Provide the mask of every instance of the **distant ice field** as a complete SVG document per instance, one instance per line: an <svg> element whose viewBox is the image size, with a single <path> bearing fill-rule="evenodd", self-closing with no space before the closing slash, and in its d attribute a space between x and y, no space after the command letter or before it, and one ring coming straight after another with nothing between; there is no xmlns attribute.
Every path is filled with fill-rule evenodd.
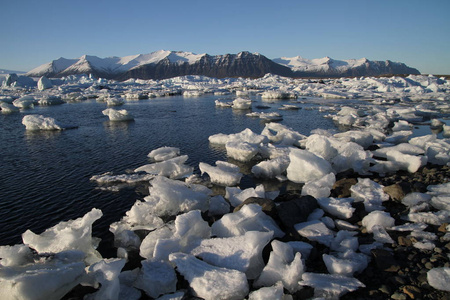
<svg viewBox="0 0 450 300"><path fill-rule="evenodd" d="M200 97L175 96L127 102L119 109L125 109L135 118L132 122L111 122L102 113L107 103L90 100L54 106L41 106L11 114L0 114L0 171L0 245L21 243L21 234L28 229L38 233L64 220L75 219L89 211L94 207L102 210L104 216L94 224L94 235L105 241L112 239L112 235L108 230L111 223L119 220L137 199L142 199L148 192L147 187L137 188L132 186L113 192L98 189L98 184L89 180L94 175L110 172L121 174L148 163L147 155L151 150L165 146L178 147L182 155L189 155L187 162L199 175L198 162L205 162L212 165L218 160L229 160L224 149L209 144L208 137L216 133L232 134L248 128L259 134L266 124L261 119L245 116L250 111L216 107L215 100L232 102L236 95L217 96L208 94ZM314 98L300 98L295 100L299 110L278 110L283 105L292 104L290 100L270 102L264 101L258 96L251 96L253 112L280 112L284 118L280 123L308 136L310 131L317 128L338 130L332 120L324 117L326 110L340 103L364 103L363 101ZM28 131L21 123L24 116L31 114L44 115L64 124L78 126L78 129L59 131ZM241 181L240 188L253 187L257 184L247 174ZM232 162L245 169L245 163ZM270 106L270 108L257 108L260 106Z"/></svg>

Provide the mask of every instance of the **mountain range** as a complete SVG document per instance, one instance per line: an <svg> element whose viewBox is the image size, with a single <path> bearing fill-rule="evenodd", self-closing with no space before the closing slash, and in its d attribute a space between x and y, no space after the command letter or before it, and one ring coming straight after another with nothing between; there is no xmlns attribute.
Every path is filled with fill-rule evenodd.
<svg viewBox="0 0 450 300"><path fill-rule="evenodd" d="M371 61L365 58L345 60L337 60L327 57L309 60L298 56L290 58L283 57L272 60L258 53L242 52L235 54L216 55L196 54L188 52L159 50L148 54L141 54L130 56L100 58L96 56L83 55L79 58L73 59L60 58L40 66L26 73L27 76L36 77L44 76L49 77L61 77L79 74L91 74L95 76L108 79L125 80L130 78L149 79L163 79L186 75L201 75L218 78L231 77L261 77L268 73L289 77L334 77L367 76L408 74L421 74L418 70L401 63L389 61Z"/></svg>

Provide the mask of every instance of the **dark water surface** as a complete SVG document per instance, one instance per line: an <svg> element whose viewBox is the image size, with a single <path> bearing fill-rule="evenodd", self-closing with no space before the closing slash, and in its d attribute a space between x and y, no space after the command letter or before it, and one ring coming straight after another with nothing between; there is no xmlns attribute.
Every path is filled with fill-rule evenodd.
<svg viewBox="0 0 450 300"><path fill-rule="evenodd" d="M196 98L186 98L179 96L129 102L117 109L127 109L136 119L131 122L111 122L101 112L107 105L92 100L47 107L38 107L18 113L0 116L0 245L22 243L21 235L27 228L38 234L59 222L80 217L95 207L103 210L103 217L94 224L94 235L101 238L107 235L110 224L120 219L136 200L143 197L133 188L126 188L116 192L99 190L96 183L89 180L91 176L111 171L115 174L122 174L126 171L148 163L147 155L151 150L164 146L180 147L181 153L189 156L188 164L194 167L198 173L198 162L206 162L212 164L217 160L227 160L224 151L210 146L208 136L218 133L236 133L248 128L259 134L265 125L258 119L244 116L250 111L235 111L229 108L216 108L214 102L218 97L209 95ZM303 134L309 134L312 129L321 128L326 129L335 128L332 120L323 118L323 114L317 110L279 111L280 105L289 103L285 101L267 104L272 108L263 110L255 108L262 101L255 98L253 111L278 111L285 117L282 123ZM58 122L78 126L76 130L27 132L21 122L26 114L38 114L55 118ZM316 104L297 104L305 109ZM241 186L252 186L248 178Z"/></svg>

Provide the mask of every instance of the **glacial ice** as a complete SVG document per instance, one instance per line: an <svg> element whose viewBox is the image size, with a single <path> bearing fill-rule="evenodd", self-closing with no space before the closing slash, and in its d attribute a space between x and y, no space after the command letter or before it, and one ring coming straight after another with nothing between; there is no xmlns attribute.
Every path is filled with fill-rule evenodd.
<svg viewBox="0 0 450 300"><path fill-rule="evenodd" d="M185 164L189 157L186 154L181 156L172 158L166 160L144 165L135 169L134 172L145 172L149 174L167 177L173 179L179 179L185 177L193 173L194 168Z"/></svg>
<svg viewBox="0 0 450 300"><path fill-rule="evenodd" d="M249 231L260 231L267 232L274 231L274 237L282 238L284 234L272 218L264 213L260 205L254 204L249 204L243 206L239 211L225 215L211 226L212 231L212 235L219 237L229 237L242 235Z"/></svg>
<svg viewBox="0 0 450 300"><path fill-rule="evenodd" d="M299 282L304 271L304 266L302 261L300 252L295 253L291 245L289 244L274 240L271 244L273 250L270 255L269 260L267 264L262 271L261 275L255 280L254 287L271 286L280 281L282 282L284 287L291 293L295 292L301 288Z"/></svg>
<svg viewBox="0 0 450 300"><path fill-rule="evenodd" d="M330 163L322 158L306 150L296 149L292 149L289 155L290 163L287 169L287 178L293 182L302 183L319 179L333 171Z"/></svg>
<svg viewBox="0 0 450 300"><path fill-rule="evenodd" d="M63 126L58 123L54 118L49 117L45 117L41 115L25 115L22 120L22 124L26 126L26 130L32 131L41 130L63 130Z"/></svg>
<svg viewBox="0 0 450 300"><path fill-rule="evenodd" d="M176 215L181 212L186 212L198 209L205 212L208 208L209 202L209 193L207 193L203 190L196 190L196 185L187 185L183 182L174 180L161 176L156 176L151 182L151 186L149 189L150 195L144 198L145 202L150 206L150 210L154 215L159 216Z"/></svg>
<svg viewBox="0 0 450 300"><path fill-rule="evenodd" d="M450 288L448 284L450 281L450 268L444 267L440 268L434 268L428 271L427 274L427 279L429 284L433 287L437 289L450 292Z"/></svg>
<svg viewBox="0 0 450 300"><path fill-rule="evenodd" d="M108 116L110 121L130 121L134 120L134 118L128 111L124 109L120 110L116 110L111 108L108 108L102 111L103 115Z"/></svg>
<svg viewBox="0 0 450 300"><path fill-rule="evenodd" d="M59 223L53 227L49 228L39 235L28 230L22 234L23 243L34 249L39 253L56 253L68 250L79 250L85 253L85 260L87 264L91 264L101 260L101 256L95 249L98 242L95 238L92 237L92 224L102 216L102 212L98 209L93 208L90 212L86 213L83 217L77 219Z"/></svg>
<svg viewBox="0 0 450 300"><path fill-rule="evenodd" d="M200 242L200 245L195 248L191 251L191 254L201 258L204 261L214 266L237 270L245 273L248 279L254 279L259 276L264 266L264 262L262 256L262 250L269 242L273 236L273 232L248 231L244 235L240 236L221 238L206 239Z"/></svg>
<svg viewBox="0 0 450 300"><path fill-rule="evenodd" d="M206 163L202 162L199 163L199 168L202 174L207 173L210 178L212 183L223 186L233 186L238 185L243 175L239 171L239 167L233 164L227 162L221 161L216 161L216 167L210 165Z"/></svg>
<svg viewBox="0 0 450 300"><path fill-rule="evenodd" d="M180 155L180 149L176 147L170 147L164 146L166 147L161 147L153 150L146 156L150 158L157 162L165 161L176 157Z"/></svg>
<svg viewBox="0 0 450 300"><path fill-rule="evenodd" d="M0 298L5 300L26 299L40 299L59 300L84 279L85 273L85 263L83 262L84 252L73 250L67 250L37 261L33 264L27 264L19 266L5 266L0 268Z"/></svg>
<svg viewBox="0 0 450 300"><path fill-rule="evenodd" d="M194 256L182 253L174 253L169 255L169 260L175 264L178 271L190 284L195 296L203 298L207 300L226 299L235 300L243 299L249 292L249 287L245 273L231 269L215 267L194 257Z"/></svg>

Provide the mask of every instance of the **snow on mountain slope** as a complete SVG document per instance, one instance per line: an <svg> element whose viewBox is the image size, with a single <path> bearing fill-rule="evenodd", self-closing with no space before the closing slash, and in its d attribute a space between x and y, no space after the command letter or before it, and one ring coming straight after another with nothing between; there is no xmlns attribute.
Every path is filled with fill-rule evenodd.
<svg viewBox="0 0 450 300"><path fill-rule="evenodd" d="M284 65L290 68L294 71L327 71L330 69L335 69L341 71L347 70L353 68L360 66L364 64L368 61L366 58L357 59L341 60L335 60L328 57L321 58L315 59L306 59L300 56L290 58L284 57L273 59L274 62Z"/></svg>

